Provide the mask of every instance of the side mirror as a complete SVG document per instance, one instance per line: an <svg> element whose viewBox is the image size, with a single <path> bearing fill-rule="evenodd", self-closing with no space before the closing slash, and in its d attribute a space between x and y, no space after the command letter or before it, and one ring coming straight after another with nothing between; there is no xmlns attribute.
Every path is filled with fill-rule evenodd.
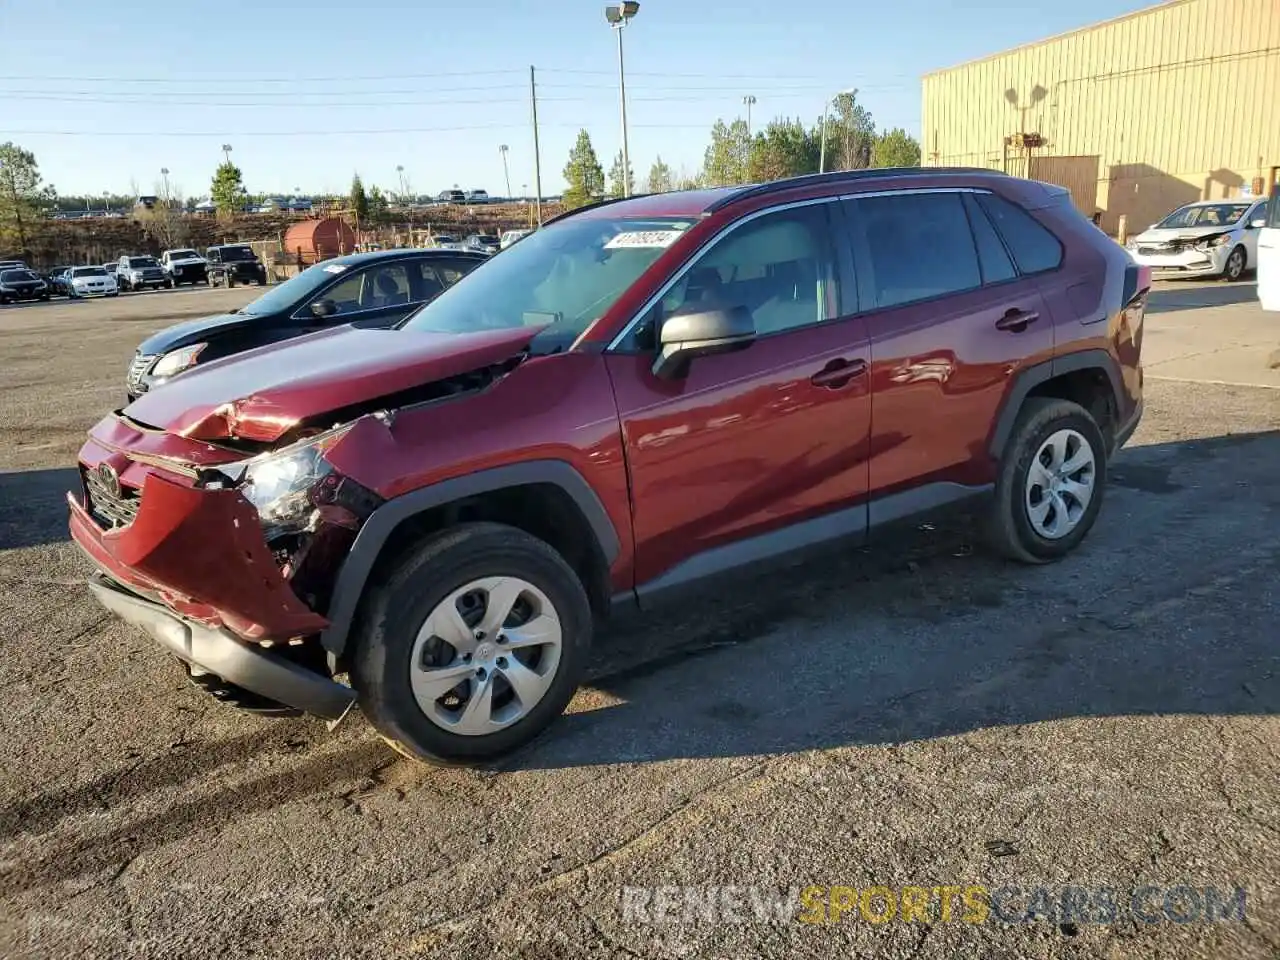
<svg viewBox="0 0 1280 960"><path fill-rule="evenodd" d="M1248 228L1262 228L1266 226L1266 217L1257 217L1248 224Z"/></svg>
<svg viewBox="0 0 1280 960"><path fill-rule="evenodd" d="M311 304L310 309L313 316L322 319L335 315L338 311L337 305L332 300L326 299L321 299Z"/></svg>
<svg viewBox="0 0 1280 960"><path fill-rule="evenodd" d="M732 352L746 348L755 340L756 332L750 312L743 305L724 308L699 308L678 312L666 318L661 327L659 348L651 370L658 379L676 379L683 376L690 361L696 358Z"/></svg>

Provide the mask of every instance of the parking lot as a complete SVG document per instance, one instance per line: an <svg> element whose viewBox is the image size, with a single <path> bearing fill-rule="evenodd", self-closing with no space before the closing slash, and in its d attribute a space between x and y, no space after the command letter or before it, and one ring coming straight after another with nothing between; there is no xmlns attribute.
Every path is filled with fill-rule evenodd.
<svg viewBox="0 0 1280 960"><path fill-rule="evenodd" d="M331 731L315 720L265 720L221 706L195 689L151 640L105 615L80 584L90 569L67 540L64 500L84 431L123 400L123 371L139 339L171 321L238 307L260 291L199 289L0 308L0 692L0 955L7 957L709 956L1280 958L1280 373L1268 360L1280 346L1280 316L1260 312L1252 284L1160 283L1146 321L1146 419L1114 466L1101 521L1084 547L1061 564L1031 569L987 557L965 523L929 529L833 564L806 568L600 638L588 686L549 736L498 769L432 769L398 758L357 715ZM866 923L636 923L620 907L623 887L673 885L797 886L939 885L1247 888L1247 916L1241 922Z"/></svg>

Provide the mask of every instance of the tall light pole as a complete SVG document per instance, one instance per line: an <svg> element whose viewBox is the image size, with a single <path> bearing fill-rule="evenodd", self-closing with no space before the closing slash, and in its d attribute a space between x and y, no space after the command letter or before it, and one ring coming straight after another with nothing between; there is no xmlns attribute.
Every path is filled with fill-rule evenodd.
<svg viewBox="0 0 1280 960"><path fill-rule="evenodd" d="M511 188L510 183L508 161L507 157L509 148L507 144L502 144L498 147L502 158L506 188L506 195L507 199L511 199Z"/></svg>
<svg viewBox="0 0 1280 960"><path fill-rule="evenodd" d="M824 110L822 120L820 157L820 164L819 173L825 173L825 163L828 119L830 106L834 97L827 99L824 103ZM856 93L856 88L847 88L836 92L835 96L850 95Z"/></svg>
<svg viewBox="0 0 1280 960"><path fill-rule="evenodd" d="M757 98L753 95L748 95L743 98L743 102L746 107L747 115L747 124L748 140L750 140L752 129L752 106L757 103Z"/></svg>
<svg viewBox="0 0 1280 960"><path fill-rule="evenodd" d="M623 197L630 197L631 168L629 161L629 151L626 106L625 79L622 30L626 25L638 12L640 4L635 0L625 0L621 4L606 6L605 17L617 34L621 113L623 171Z"/></svg>
<svg viewBox="0 0 1280 960"><path fill-rule="evenodd" d="M407 202L405 180L403 171L404 171L403 165L396 165L396 171L398 175L400 190L400 195L401 203Z"/></svg>
<svg viewBox="0 0 1280 960"><path fill-rule="evenodd" d="M162 200L167 208L169 205L169 199L170 195L168 175L170 170L166 167L162 167L160 171L163 178L163 195Z"/></svg>
<svg viewBox="0 0 1280 960"><path fill-rule="evenodd" d="M221 149L224 154L224 159L226 164L230 165L230 154L232 150L232 145L223 143Z"/></svg>

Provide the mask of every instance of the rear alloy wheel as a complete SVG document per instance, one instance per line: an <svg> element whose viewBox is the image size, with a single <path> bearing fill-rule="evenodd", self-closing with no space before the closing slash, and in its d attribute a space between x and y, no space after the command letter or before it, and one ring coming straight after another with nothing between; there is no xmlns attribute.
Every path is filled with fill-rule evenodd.
<svg viewBox="0 0 1280 960"><path fill-rule="evenodd" d="M577 687L591 642L593 616L578 575L551 546L519 529L491 523L469 523L439 533L406 558L369 592L366 616L358 628L351 672L363 711L388 742L406 756L438 763L478 763L509 753L531 740L563 712Z"/></svg>
<svg viewBox="0 0 1280 960"><path fill-rule="evenodd" d="M1247 262L1247 255L1245 249L1241 246L1237 246L1230 254L1224 266L1223 278L1228 281L1238 281L1244 273Z"/></svg>
<svg viewBox="0 0 1280 960"><path fill-rule="evenodd" d="M1081 406L1069 401L1051 398L1032 398L1024 405L1005 450L988 525L992 546L1007 557L1027 563L1045 563L1060 559L1082 542L1095 522L1102 503L1107 459L1105 440L1094 418Z"/></svg>

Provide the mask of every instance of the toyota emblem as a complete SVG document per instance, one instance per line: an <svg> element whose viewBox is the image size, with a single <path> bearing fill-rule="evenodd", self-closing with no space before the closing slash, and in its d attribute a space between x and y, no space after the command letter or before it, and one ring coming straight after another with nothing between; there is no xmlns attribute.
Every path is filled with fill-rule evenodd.
<svg viewBox="0 0 1280 960"><path fill-rule="evenodd" d="M121 494L121 487L118 473L112 465L108 463L102 463L97 468L98 478L108 494L114 498L118 498Z"/></svg>

